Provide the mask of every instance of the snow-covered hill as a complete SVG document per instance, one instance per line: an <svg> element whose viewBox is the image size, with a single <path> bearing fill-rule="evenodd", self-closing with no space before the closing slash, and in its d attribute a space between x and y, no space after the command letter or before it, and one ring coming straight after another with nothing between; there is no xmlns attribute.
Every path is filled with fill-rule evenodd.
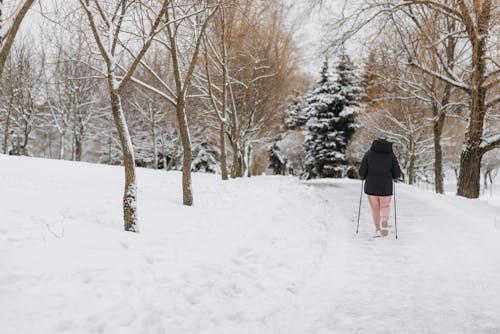
<svg viewBox="0 0 500 334"><path fill-rule="evenodd" d="M359 235L354 234L360 182L347 180L334 180L304 183L289 177L260 177L222 182L217 176L198 174L194 176L195 207L190 208L181 206L180 175L175 172L139 170L139 198L140 234L123 232L121 216L122 169L118 167L14 157L0 156L0 333L284 333L499 333L500 328L500 208L483 202L433 194L403 185L398 186L399 238L371 239L372 227L365 198Z"/></svg>

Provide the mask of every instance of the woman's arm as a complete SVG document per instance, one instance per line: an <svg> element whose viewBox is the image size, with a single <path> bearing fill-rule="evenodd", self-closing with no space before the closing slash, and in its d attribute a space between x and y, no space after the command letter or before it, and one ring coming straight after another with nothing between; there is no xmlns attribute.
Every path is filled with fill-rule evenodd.
<svg viewBox="0 0 500 334"><path fill-rule="evenodd" d="M392 174L392 178L395 180L399 179L401 176L401 170L397 159L395 155L393 155L392 168L391 172Z"/></svg>

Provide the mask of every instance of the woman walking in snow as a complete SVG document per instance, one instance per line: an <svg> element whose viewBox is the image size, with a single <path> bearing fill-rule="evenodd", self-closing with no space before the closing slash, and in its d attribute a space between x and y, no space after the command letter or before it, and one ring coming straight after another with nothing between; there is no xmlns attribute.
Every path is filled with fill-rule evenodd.
<svg viewBox="0 0 500 334"><path fill-rule="evenodd" d="M368 199L371 209L376 230L375 237L388 236L388 223L391 199L393 194L393 180L397 180L401 175L400 167L392 148L392 143L387 140L387 136L381 132L373 142L369 151L365 153L360 165L359 172L360 178L365 181L364 192L368 195Z"/></svg>

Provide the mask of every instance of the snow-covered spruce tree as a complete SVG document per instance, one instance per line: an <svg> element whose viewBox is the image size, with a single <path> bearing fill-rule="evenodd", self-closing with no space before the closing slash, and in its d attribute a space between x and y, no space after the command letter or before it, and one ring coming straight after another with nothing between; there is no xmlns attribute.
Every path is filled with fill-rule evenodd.
<svg viewBox="0 0 500 334"><path fill-rule="evenodd" d="M194 137L192 143L193 158L191 171L195 172L216 173L221 173L220 150L214 146L209 143L206 137L202 134L197 133Z"/></svg>
<svg viewBox="0 0 500 334"><path fill-rule="evenodd" d="M335 80L330 77L327 60L323 64L321 75L307 101L305 109L308 119L306 125L307 134L306 139L306 178L321 177L332 177L339 178L350 174L351 167L349 165L345 153L347 145L357 127L356 115L360 108L361 89L352 63L347 55L342 55L336 67Z"/></svg>
<svg viewBox="0 0 500 334"><path fill-rule="evenodd" d="M305 111L306 104L303 97L299 95L297 91L290 99L288 108L285 112L285 124L287 129L294 130L302 127L306 124L307 120L307 115Z"/></svg>

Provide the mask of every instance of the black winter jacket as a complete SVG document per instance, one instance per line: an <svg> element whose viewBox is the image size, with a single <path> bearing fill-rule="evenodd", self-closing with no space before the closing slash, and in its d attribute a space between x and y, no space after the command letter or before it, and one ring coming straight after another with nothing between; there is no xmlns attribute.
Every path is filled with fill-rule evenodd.
<svg viewBox="0 0 500 334"><path fill-rule="evenodd" d="M359 174L362 180L365 180L364 192L369 195L384 196L391 196L393 193L393 180L398 179L401 175L401 171L396 157L393 152L392 143L384 140L376 139L378 140L373 141L371 148L363 157L359 170Z"/></svg>

